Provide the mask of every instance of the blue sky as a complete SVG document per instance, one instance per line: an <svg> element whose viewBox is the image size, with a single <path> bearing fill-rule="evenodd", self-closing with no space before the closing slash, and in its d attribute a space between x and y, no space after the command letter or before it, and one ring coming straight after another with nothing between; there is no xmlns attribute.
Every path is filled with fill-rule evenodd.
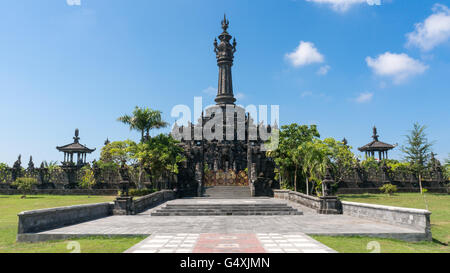
<svg viewBox="0 0 450 273"><path fill-rule="evenodd" d="M233 72L234 89L242 105L255 104L280 105L280 123L317 124L322 137L346 138L355 149L371 141L372 126L377 125L382 142L403 144L404 136L416 121L428 126L429 139L435 141L434 150L442 160L450 154L450 76L450 1L397 0L381 1L347 0L276 0L271 1L241 0L218 1L206 0L132 0L81 0L78 6L76 0L3 0L0 12L0 143L0 162L12 164L20 153L25 166L31 154L38 165L43 160L60 160L64 157L54 147L71 143L75 127L80 129L81 143L98 150L87 159L96 159L106 138L113 140L136 139L140 136L115 120L118 116L131 112L135 105L148 106L163 111L165 119L171 122L170 111L178 103L193 107L194 96L203 96L204 104L214 103L211 91L217 86L217 68L212 42L221 31L220 22L225 11L230 21L229 33L236 37L238 45ZM402 158L398 148L391 155L395 158Z"/></svg>

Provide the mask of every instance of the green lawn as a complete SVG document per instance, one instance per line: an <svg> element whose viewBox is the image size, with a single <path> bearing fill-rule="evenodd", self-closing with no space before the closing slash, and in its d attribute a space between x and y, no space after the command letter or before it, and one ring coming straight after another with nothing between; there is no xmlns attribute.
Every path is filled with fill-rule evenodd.
<svg viewBox="0 0 450 273"><path fill-rule="evenodd" d="M17 214L22 211L64 206L113 201L114 197L108 196L66 196L44 195L33 195L21 200L20 195L0 195L0 253L6 253L10 252L19 253L68 253L72 251L72 248L67 248L70 240L33 243L16 243L18 219ZM96 252L107 253L113 253L122 252L143 239L144 237L136 236L138 237L91 237L72 240L80 243L80 251L83 253L92 253Z"/></svg>
<svg viewBox="0 0 450 273"><path fill-rule="evenodd" d="M402 193L389 196L382 194L340 195L341 200L348 201L412 208L426 209L426 204L428 204L428 210L432 211L431 220L431 225L433 242L424 242L412 243L395 240L364 237L342 237L312 236L317 240L340 252L351 252L366 253L371 251L367 249L367 244L371 241L376 241L380 243L382 253L392 253L396 252L409 253L432 253L441 252L450 253L450 248L448 245L450 242L450 195L446 194L433 194L429 193L425 194L425 199L418 193Z"/></svg>

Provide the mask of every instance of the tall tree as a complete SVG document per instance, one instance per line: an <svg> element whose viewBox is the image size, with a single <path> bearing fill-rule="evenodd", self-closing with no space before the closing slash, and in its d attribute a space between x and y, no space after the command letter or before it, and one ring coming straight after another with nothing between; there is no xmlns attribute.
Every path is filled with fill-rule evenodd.
<svg viewBox="0 0 450 273"><path fill-rule="evenodd" d="M413 128L410 132L410 134L406 136L406 145L402 146L401 150L405 155L404 159L410 163L412 169L417 176L419 181L420 192L423 193L422 182L422 176L426 168L427 163L431 156L431 149L433 144L428 141L425 131L427 127L418 123L414 123Z"/></svg>
<svg viewBox="0 0 450 273"><path fill-rule="evenodd" d="M160 111L149 108L141 108L136 106L131 115L125 115L118 118L118 122L119 121L130 126L130 130L136 130L140 131L141 135L141 143L150 138L150 130L155 129L159 129L167 126L169 124L162 120Z"/></svg>
<svg viewBox="0 0 450 273"><path fill-rule="evenodd" d="M156 178L170 174L174 174L178 173L178 164L184 161L183 149L177 144L178 142L169 135L161 134L144 142L138 144L134 143L130 143L130 145L127 149L131 156L133 158L137 161L139 173L138 176L138 187L142 188L141 178L145 171L150 174L150 178Z"/></svg>
<svg viewBox="0 0 450 273"><path fill-rule="evenodd" d="M115 141L108 144L103 147L101 151L100 160L104 162L113 162L118 166L124 162L130 165L136 163L131 156L129 149L128 148L136 144L130 140L124 141Z"/></svg>
<svg viewBox="0 0 450 273"><path fill-rule="evenodd" d="M316 125L306 126L308 125L299 125L294 123L292 124L282 126L279 135L279 141L278 148L272 151L268 151L267 154L269 157L273 158L277 166L279 179L285 181L291 181L292 184L295 191L297 191L297 182L298 174L301 170L302 159L301 152L298 148L304 143L311 141L315 138L321 137L317 129Z"/></svg>
<svg viewBox="0 0 450 273"><path fill-rule="evenodd" d="M444 176L447 181L449 181L450 179L450 153L449 156L446 160L444 167Z"/></svg>
<svg viewBox="0 0 450 273"><path fill-rule="evenodd" d="M150 130L155 129L159 129L164 128L168 126L168 123L162 120L161 114L163 114L160 111L156 110L151 110L150 119L146 127L146 139L149 140L150 138Z"/></svg>
<svg viewBox="0 0 450 273"><path fill-rule="evenodd" d="M355 155L352 153L351 149L352 147L341 141L338 141L332 138L326 138L323 142L328 146L329 150L330 164L333 170L334 177L337 182L342 181L346 176L352 172L352 168L357 162Z"/></svg>
<svg viewBox="0 0 450 273"><path fill-rule="evenodd" d="M309 190L309 181L313 182L313 186L314 184L321 185L321 180L325 173L327 167L329 163L329 158L331 151L325 143L319 139L314 139L303 144L298 148L302 151L301 155L303 158L302 171L304 172L306 185L306 191L308 195L313 191L314 187Z"/></svg>

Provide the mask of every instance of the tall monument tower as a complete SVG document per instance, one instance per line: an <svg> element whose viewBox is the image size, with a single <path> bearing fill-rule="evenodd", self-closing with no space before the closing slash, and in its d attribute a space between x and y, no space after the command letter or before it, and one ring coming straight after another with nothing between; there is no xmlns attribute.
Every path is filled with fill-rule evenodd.
<svg viewBox="0 0 450 273"><path fill-rule="evenodd" d="M217 95L215 99L216 105L233 104L236 100L233 94L232 75L231 68L233 64L234 54L236 51L236 41L234 38L232 45L229 41L233 38L227 31L229 24L229 22L224 14L224 18L222 22L222 26L223 32L218 37L220 41L219 44L215 38L214 45L214 50L216 54L217 62L219 68L218 89Z"/></svg>
<svg viewBox="0 0 450 273"><path fill-rule="evenodd" d="M223 31L214 42L214 49L219 69L218 88L217 95L215 99L216 105L206 108L204 113L195 125L190 123L185 127L179 127L175 124L172 134L181 141L180 145L184 150L187 159L179 169L178 177L180 193L184 196L221 196L221 187L225 186L230 190L232 195L254 196L259 195L270 195L271 188L277 185L274 179L274 162L267 158L265 151L261 148L266 140L261 137L261 132L272 132L266 125L257 126L253 119L245 112L245 108L235 105L236 99L233 94L232 75L231 69L236 51L236 41L227 31L229 22L225 16L221 24ZM214 139L205 138L204 132L210 132L214 134ZM201 138L196 138L197 132L201 132ZM218 191L214 193L215 186Z"/></svg>

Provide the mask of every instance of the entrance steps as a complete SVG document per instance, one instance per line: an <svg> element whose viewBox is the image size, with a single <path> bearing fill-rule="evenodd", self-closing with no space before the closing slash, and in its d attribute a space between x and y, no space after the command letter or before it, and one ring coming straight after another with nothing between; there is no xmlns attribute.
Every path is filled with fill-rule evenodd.
<svg viewBox="0 0 450 273"><path fill-rule="evenodd" d="M220 199L232 199L249 198L251 197L251 193L249 187L233 186L215 186L211 187L206 187L204 192L203 197L209 198Z"/></svg>
<svg viewBox="0 0 450 273"><path fill-rule="evenodd" d="M221 203L217 203L211 202L213 203L183 204L169 203L155 211L151 213L151 216L218 216L259 215L302 215L302 212L289 206L285 203L226 203L228 204Z"/></svg>

